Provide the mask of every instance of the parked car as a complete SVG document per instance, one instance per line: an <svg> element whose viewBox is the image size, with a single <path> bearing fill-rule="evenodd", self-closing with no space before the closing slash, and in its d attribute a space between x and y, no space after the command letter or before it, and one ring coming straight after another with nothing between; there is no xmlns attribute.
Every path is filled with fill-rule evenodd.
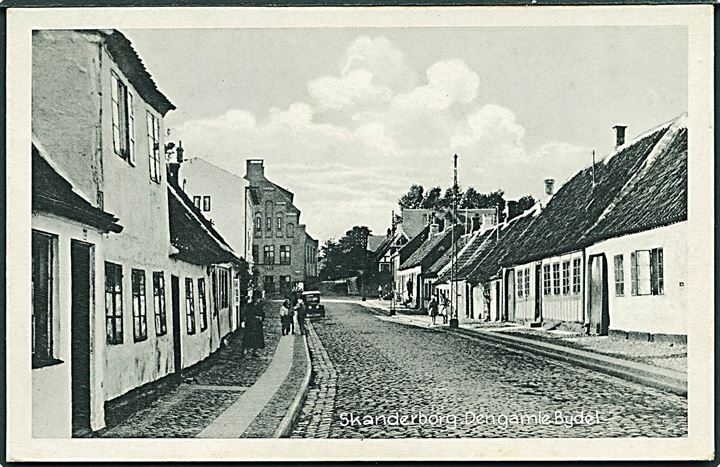
<svg viewBox="0 0 720 467"><path fill-rule="evenodd" d="M302 293L302 298L305 305L308 316L316 315L324 317L325 315L325 310L324 305L320 303L321 295L320 291L306 291Z"/></svg>

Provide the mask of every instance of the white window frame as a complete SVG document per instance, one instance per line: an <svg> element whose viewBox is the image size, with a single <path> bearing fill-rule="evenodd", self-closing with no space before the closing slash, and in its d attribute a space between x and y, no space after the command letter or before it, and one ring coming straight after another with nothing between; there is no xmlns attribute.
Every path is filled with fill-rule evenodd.
<svg viewBox="0 0 720 467"><path fill-rule="evenodd" d="M148 110L146 113L148 144L149 168L151 181L159 184L162 178L161 171L160 142L160 136L159 119L152 113Z"/></svg>
<svg viewBox="0 0 720 467"><path fill-rule="evenodd" d="M113 147L115 152L121 157L126 160L132 165L136 166L135 147L135 129L134 96L128 85L120 79L116 73L112 70L111 75L111 93L113 137Z"/></svg>

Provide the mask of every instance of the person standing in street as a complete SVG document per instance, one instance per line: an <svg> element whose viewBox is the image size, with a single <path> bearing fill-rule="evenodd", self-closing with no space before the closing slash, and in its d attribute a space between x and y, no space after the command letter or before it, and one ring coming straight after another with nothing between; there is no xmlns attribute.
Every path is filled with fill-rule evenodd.
<svg viewBox="0 0 720 467"><path fill-rule="evenodd" d="M289 327L290 311L291 313L290 306L290 302L287 298L282 304L280 308L280 315L282 335L284 336L288 334L290 326Z"/></svg>
<svg viewBox="0 0 720 467"><path fill-rule="evenodd" d="M299 330L301 335L305 335L306 333L305 329L306 311L304 303L302 299L298 299L297 303L295 307L297 318Z"/></svg>
<svg viewBox="0 0 720 467"><path fill-rule="evenodd" d="M434 325L436 324L436 320L438 313L438 304L437 300L435 296L433 296L430 301L428 306L429 312L430 315L432 320L432 324Z"/></svg>
<svg viewBox="0 0 720 467"><path fill-rule="evenodd" d="M288 308L288 330L290 334L295 334L295 326L294 322L295 316L295 309L297 305L296 303L294 307L293 305L289 303Z"/></svg>
<svg viewBox="0 0 720 467"><path fill-rule="evenodd" d="M252 356L258 356L258 350L265 349L264 336L264 326L263 322L265 316L263 304L257 297L254 297L248 306L243 338L243 349L252 351Z"/></svg>

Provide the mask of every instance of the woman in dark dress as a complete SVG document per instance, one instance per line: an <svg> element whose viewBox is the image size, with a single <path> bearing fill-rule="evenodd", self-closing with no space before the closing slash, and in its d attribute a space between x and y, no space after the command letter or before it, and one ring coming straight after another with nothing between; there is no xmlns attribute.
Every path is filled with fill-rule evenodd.
<svg viewBox="0 0 720 467"><path fill-rule="evenodd" d="M265 316L262 302L258 298L254 297L247 309L246 324L243 339L244 348L252 351L252 356L258 356L257 350L265 348L264 337L264 326L263 321Z"/></svg>

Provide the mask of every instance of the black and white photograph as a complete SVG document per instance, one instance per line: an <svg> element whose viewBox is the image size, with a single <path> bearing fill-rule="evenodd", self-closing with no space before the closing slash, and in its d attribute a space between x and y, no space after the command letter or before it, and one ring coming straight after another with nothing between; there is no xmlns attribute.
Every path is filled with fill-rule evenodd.
<svg viewBox="0 0 720 467"><path fill-rule="evenodd" d="M8 382L8 454L16 460L272 460L709 459L713 454L713 298L712 33L711 7L616 7L510 8L223 8L15 9L8 17L8 268L19 273L8 279L8 365L18 376Z"/></svg>

